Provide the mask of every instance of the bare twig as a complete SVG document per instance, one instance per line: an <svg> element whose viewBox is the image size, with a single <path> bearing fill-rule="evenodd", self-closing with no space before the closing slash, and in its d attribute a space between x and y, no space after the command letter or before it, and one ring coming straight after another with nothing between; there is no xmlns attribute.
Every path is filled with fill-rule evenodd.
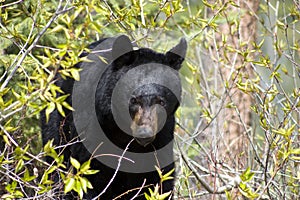
<svg viewBox="0 0 300 200"><path fill-rule="evenodd" d="M130 144L135 140L133 138L127 145L118 161L118 164L112 177L106 186L102 191L100 194L93 198L93 200L98 200L96 199L100 198L101 195L105 193L108 188L109 188L117 174L121 165L122 160L125 154L128 149Z"/></svg>
<svg viewBox="0 0 300 200"><path fill-rule="evenodd" d="M181 147L177 144L179 151L180 149L180 154L184 161L188 167L192 172L194 174L196 178L199 182L209 193L214 194L221 194L234 188L238 187L239 183L240 185L241 180L238 176L231 178L231 180L225 185L221 187L213 188L207 183L207 181L202 178L198 173L191 162L189 162L189 159L185 152L181 150Z"/></svg>
<svg viewBox="0 0 300 200"><path fill-rule="evenodd" d="M19 0L17 1L5 4L0 6L0 9L11 6L17 4L18 4L24 1L25 0Z"/></svg>

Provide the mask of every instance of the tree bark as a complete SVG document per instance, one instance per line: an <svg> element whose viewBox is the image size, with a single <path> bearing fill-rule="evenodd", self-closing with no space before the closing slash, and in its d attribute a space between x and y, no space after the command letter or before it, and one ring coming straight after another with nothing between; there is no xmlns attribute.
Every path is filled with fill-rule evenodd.
<svg viewBox="0 0 300 200"><path fill-rule="evenodd" d="M218 142L219 150L218 156L232 167L243 168L246 164L248 156L247 154L248 150L249 140L251 136L251 126L252 122L251 113L251 107L254 103L254 100L250 93L244 92L239 87L240 83L244 83L248 80L254 78L254 74L251 66L249 62L254 55L253 48L253 43L256 39L257 21L255 15L259 5L259 0L245 0L241 1L236 1L237 6L229 5L223 13L226 22L220 25L216 34L216 43L218 48L216 50L222 61L220 69L220 87L224 87L228 85L225 92L226 96L221 113L219 114L218 119L220 123L220 133L223 137L220 137ZM231 15L238 15L238 21L232 21ZM246 60L245 56L237 52L249 52ZM226 42L223 41L226 35ZM227 1L222 3L224 4L228 2Z"/></svg>

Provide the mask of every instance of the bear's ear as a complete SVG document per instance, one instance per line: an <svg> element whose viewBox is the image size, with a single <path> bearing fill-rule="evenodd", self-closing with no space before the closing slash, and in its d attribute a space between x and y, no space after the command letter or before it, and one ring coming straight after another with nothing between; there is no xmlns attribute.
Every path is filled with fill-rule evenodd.
<svg viewBox="0 0 300 200"><path fill-rule="evenodd" d="M179 70L181 67L182 62L184 61L187 49L187 43L185 39L186 38L181 38L180 42L174 47L166 53L167 60L170 66L171 67L176 70Z"/></svg>
<svg viewBox="0 0 300 200"><path fill-rule="evenodd" d="M125 54L129 52L133 51L133 47L130 40L127 36L123 35L119 35L115 40L112 46L112 57L113 61L114 61ZM124 60L125 58L124 63L126 63L128 62L126 57L125 55Z"/></svg>

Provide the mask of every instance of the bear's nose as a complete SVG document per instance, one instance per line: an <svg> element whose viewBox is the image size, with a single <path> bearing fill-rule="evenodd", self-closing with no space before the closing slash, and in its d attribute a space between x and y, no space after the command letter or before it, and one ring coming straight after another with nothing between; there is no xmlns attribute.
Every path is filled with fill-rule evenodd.
<svg viewBox="0 0 300 200"><path fill-rule="evenodd" d="M135 138L136 141L141 145L145 147L152 142L155 138L156 137L153 137L149 138Z"/></svg>
<svg viewBox="0 0 300 200"><path fill-rule="evenodd" d="M136 131L135 136L136 141L141 145L145 147L146 146L152 142L155 138L155 134L154 134L152 129L150 128L152 127L146 126L139 126Z"/></svg>

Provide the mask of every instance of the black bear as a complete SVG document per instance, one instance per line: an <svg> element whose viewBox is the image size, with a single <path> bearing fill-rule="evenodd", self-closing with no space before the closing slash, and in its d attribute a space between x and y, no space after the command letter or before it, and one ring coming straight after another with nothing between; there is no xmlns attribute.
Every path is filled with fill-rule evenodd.
<svg viewBox="0 0 300 200"><path fill-rule="evenodd" d="M99 197L103 199L132 199L145 199L144 193L158 185L162 194L173 190L174 180L170 179L161 183L159 175L155 167L159 168L164 174L174 170L173 145L175 119L174 114L178 107L180 102L181 86L178 72L185 57L187 46L185 39L181 39L179 43L165 54L159 53L147 48L138 48L132 44L127 36L122 35L118 37L103 39L89 46L90 51L84 52L82 56L86 56L88 61L80 63L75 66L81 68L80 81L58 77L56 83L66 94L70 94L67 100L75 110L74 112L66 110L66 117L62 117L55 109L51 114L47 124L45 114L41 112L42 126L42 136L44 145L52 138L56 146L62 146L56 151L63 152L66 166L70 166L70 156L82 163L92 158L90 168L100 170L99 173L85 176L93 186L83 198L90 199ZM48 158L47 162L51 163L52 159Z"/></svg>

